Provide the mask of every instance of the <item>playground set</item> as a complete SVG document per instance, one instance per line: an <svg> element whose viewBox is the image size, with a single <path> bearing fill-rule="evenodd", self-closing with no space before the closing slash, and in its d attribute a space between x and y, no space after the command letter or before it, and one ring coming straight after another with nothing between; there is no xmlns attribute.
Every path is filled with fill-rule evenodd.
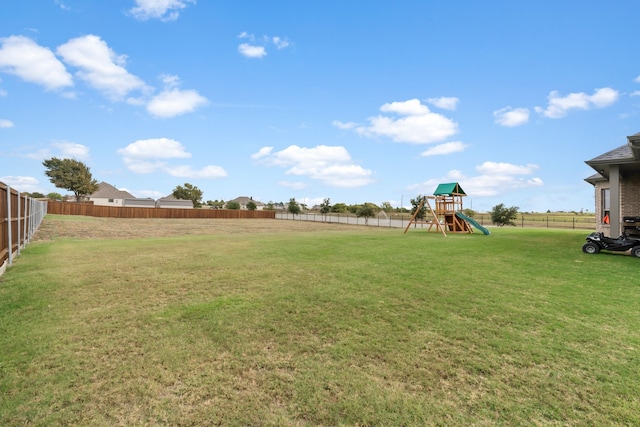
<svg viewBox="0 0 640 427"><path fill-rule="evenodd" d="M462 197L467 195L458 183L446 183L439 184L432 196L424 196L417 207L413 216L404 231L405 235L412 224L419 224L428 225L428 232L435 226L446 237L448 231L454 233L473 233L473 226L484 234L489 235L489 230L470 217L463 214L463 206ZM426 207L431 216L430 220L422 220L417 218L423 207ZM435 205L435 211L432 207L429 200L433 200Z"/></svg>

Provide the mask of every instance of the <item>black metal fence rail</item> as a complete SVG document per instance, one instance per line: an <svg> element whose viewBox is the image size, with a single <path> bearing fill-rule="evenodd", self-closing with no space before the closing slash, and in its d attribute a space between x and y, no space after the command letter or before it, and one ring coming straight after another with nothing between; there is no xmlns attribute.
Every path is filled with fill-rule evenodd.
<svg viewBox="0 0 640 427"><path fill-rule="evenodd" d="M353 225L361 225L381 227L399 228L403 228L407 226L411 219L411 215L407 214L388 216L380 215L366 219L352 214L338 214L336 213L324 215L319 213L310 213L294 215L288 212L282 211L276 212L276 219L280 219L334 223ZM584 217L558 218L550 215L546 216L539 216L521 215L515 221L516 227L529 228L550 228L565 229L588 230L595 230L596 226L595 217ZM479 215L473 218L484 227L489 227L493 226L490 215ZM416 228L428 228L428 224L422 223L417 223Z"/></svg>

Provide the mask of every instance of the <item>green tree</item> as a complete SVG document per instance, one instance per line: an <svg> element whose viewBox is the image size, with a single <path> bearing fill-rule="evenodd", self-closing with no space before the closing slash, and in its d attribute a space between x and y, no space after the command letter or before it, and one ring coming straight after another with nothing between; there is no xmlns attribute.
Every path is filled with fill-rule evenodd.
<svg viewBox="0 0 640 427"><path fill-rule="evenodd" d="M59 201L63 200L63 196L60 194L56 192L49 192L46 197L49 199L55 200L59 200Z"/></svg>
<svg viewBox="0 0 640 427"><path fill-rule="evenodd" d="M335 203L331 208L331 212L338 213L345 213L348 211L348 207L347 206L345 203Z"/></svg>
<svg viewBox="0 0 640 427"><path fill-rule="evenodd" d="M257 206L255 202L251 200L247 204L247 209L251 211L255 211L257 208Z"/></svg>
<svg viewBox="0 0 640 427"><path fill-rule="evenodd" d="M515 226L516 225L514 220L517 218L518 212L519 207L515 207L505 208L504 204L500 204L493 207L490 213L492 222L493 223L500 227L507 225Z"/></svg>
<svg viewBox="0 0 640 427"><path fill-rule="evenodd" d="M81 162L74 159L61 159L54 157L43 161L43 165L48 169L44 173L56 187L65 189L74 193L77 202L81 201L82 198L95 192L98 188L98 182L93 178L88 166Z"/></svg>
<svg viewBox="0 0 640 427"><path fill-rule="evenodd" d="M291 198L289 201L287 209L290 214L291 212L294 216L301 213L301 209L299 203L294 199L296 198Z"/></svg>
<svg viewBox="0 0 640 427"><path fill-rule="evenodd" d="M232 210L237 210L241 209L240 203L237 201L230 201L226 203L226 208Z"/></svg>
<svg viewBox="0 0 640 427"><path fill-rule="evenodd" d="M393 208L390 202L383 202L381 205L381 210L385 212L385 213L389 213L393 211Z"/></svg>
<svg viewBox="0 0 640 427"><path fill-rule="evenodd" d="M353 205L348 205L347 208L348 211L353 214L356 214L358 210L359 210L362 205L358 204L351 204Z"/></svg>
<svg viewBox="0 0 640 427"><path fill-rule="evenodd" d="M216 209L221 209L223 208L225 204L223 200L218 201L217 199L215 200L209 200L205 203L209 206Z"/></svg>
<svg viewBox="0 0 640 427"><path fill-rule="evenodd" d="M176 199L191 200L194 207L198 208L202 206L202 198L203 192L197 187L189 183L185 183L183 187L179 185L173 190L172 194Z"/></svg>
<svg viewBox="0 0 640 427"><path fill-rule="evenodd" d="M323 216L323 220L326 221L327 215L331 210L330 198L325 198L320 206L320 212Z"/></svg>
<svg viewBox="0 0 640 427"><path fill-rule="evenodd" d="M365 219L365 225L368 225L368 220L369 218L374 216L380 210L378 206L372 203L364 203L364 204L360 206L356 212L356 216L359 217L364 217Z"/></svg>
<svg viewBox="0 0 640 427"><path fill-rule="evenodd" d="M418 195L415 199L411 199L410 201L412 205L411 213L412 217L415 214L424 198L422 195ZM418 220L416 219L424 220L426 216L427 208L425 203L424 205L423 203L414 219ZM414 224L414 227L417 227L417 224Z"/></svg>
<svg viewBox="0 0 640 427"><path fill-rule="evenodd" d="M31 198L38 199L47 197L42 193L38 192L34 192L30 194L28 193L23 193L29 195Z"/></svg>

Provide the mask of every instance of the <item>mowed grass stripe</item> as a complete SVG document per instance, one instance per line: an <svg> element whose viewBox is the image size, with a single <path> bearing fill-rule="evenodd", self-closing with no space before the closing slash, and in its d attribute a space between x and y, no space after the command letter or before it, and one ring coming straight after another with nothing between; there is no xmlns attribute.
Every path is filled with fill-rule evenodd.
<svg viewBox="0 0 640 427"><path fill-rule="evenodd" d="M492 235L458 235L370 228L301 232L286 231L286 227L275 233L223 233L195 236L122 240L59 239L30 245L0 280L0 423L4 425L88 424L93 425L321 425L638 424L640 420L639 302L638 259L618 254L584 255L580 250L584 232L546 230L492 229Z"/></svg>

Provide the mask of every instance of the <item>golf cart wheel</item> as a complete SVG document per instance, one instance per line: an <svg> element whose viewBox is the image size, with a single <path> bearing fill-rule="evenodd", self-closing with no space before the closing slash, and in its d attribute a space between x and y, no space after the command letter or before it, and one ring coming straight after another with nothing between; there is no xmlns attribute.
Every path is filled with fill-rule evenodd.
<svg viewBox="0 0 640 427"><path fill-rule="evenodd" d="M585 243L582 248L582 252L589 254L598 254L600 251L600 247L593 243Z"/></svg>
<svg viewBox="0 0 640 427"><path fill-rule="evenodd" d="M636 257L640 258L640 246L636 246L631 249L631 254L635 257Z"/></svg>

